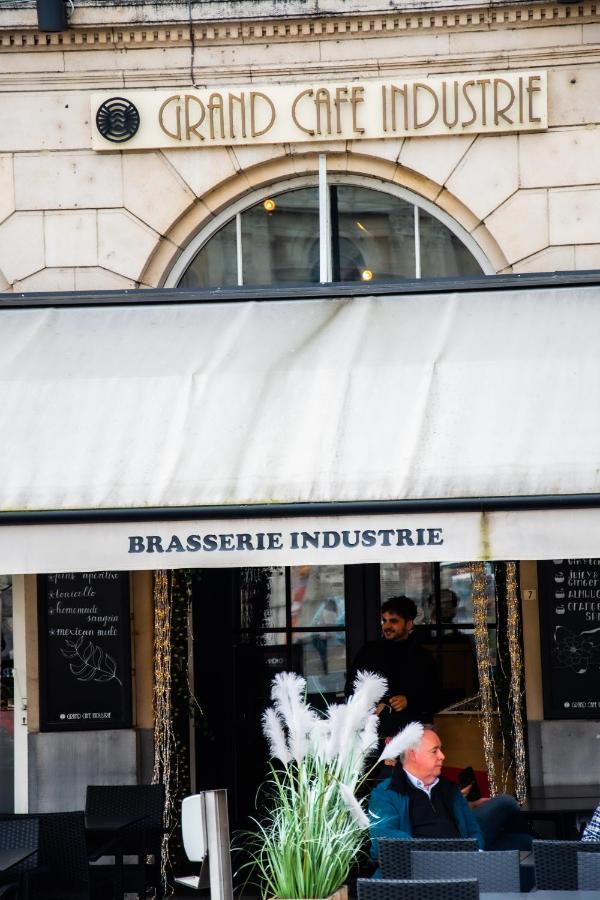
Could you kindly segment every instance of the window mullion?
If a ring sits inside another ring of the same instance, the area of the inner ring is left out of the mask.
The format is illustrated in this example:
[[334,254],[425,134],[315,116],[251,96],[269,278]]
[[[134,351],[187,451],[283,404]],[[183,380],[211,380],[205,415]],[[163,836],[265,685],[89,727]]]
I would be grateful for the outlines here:
[[243,259],[242,238],[241,217],[241,213],[236,213],[236,246],[237,268],[237,282],[238,286],[243,286]]
[[330,207],[329,193],[327,181],[327,161],[326,154],[319,154],[319,241],[320,263],[320,283],[329,283],[332,279],[331,236]]
[[421,255],[420,232],[420,223],[419,208],[416,204],[414,207],[414,234],[415,256],[415,279],[421,279]]

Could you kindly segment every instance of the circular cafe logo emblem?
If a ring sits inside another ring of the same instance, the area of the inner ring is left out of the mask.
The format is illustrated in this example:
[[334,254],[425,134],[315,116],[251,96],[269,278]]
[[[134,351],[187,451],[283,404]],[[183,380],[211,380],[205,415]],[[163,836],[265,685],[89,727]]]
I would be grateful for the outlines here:
[[122,97],[114,97],[103,102],[98,109],[96,116],[96,125],[101,135],[109,141],[117,143],[125,142],[134,136],[138,130],[140,123],[140,116],[138,110],[132,102]]

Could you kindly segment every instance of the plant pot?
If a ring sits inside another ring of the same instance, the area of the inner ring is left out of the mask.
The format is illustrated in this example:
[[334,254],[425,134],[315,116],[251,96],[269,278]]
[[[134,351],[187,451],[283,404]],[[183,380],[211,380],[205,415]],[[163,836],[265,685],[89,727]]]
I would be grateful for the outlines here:
[[[346,885],[342,885],[337,891],[325,898],[320,898],[320,900],[348,900],[348,890]],[[304,898],[285,898],[285,900],[304,900]],[[281,898],[269,898],[269,900],[281,900]]]

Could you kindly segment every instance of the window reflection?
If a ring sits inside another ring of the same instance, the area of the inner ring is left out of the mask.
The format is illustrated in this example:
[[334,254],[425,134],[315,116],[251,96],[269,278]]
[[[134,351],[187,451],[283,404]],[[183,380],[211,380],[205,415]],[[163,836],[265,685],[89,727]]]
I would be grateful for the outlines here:
[[306,627],[318,625],[329,626],[343,626],[345,622],[344,601],[344,577],[343,566],[318,566],[305,565],[290,567],[291,603],[291,627]]
[[430,624],[435,618],[433,599],[433,566],[429,563],[410,563],[406,564],[382,563],[380,567],[380,586],[382,602],[393,596],[404,595],[413,600],[417,606],[418,612],[416,624]]
[[[473,588],[471,572],[468,564],[462,563],[441,563],[440,569],[441,621],[454,624],[473,623]],[[496,622],[495,591],[495,582],[492,564],[486,563],[485,568],[488,624]]]
[[301,648],[302,655],[302,671],[307,683],[307,694],[336,694],[344,691],[346,663],[345,632],[297,632],[292,635],[293,646]]
[[338,185],[331,188],[333,219],[335,224],[337,213],[337,229],[332,227],[333,281],[359,281],[409,279],[415,278],[414,205],[389,194],[363,187],[348,185]]
[[343,566],[316,566],[304,565],[290,568],[291,606],[292,626],[315,628],[311,632],[292,631],[292,644],[302,649],[302,671],[307,681],[308,694],[328,694],[340,692],[344,689],[346,660],[344,623],[345,619],[344,576]]
[[420,255],[421,263],[421,278],[427,278],[434,277],[471,276],[482,275],[482,268],[456,235],[451,232],[443,223],[424,210],[419,210]]
[[216,286],[236,286],[238,281],[237,275],[236,224],[234,218],[214,234],[200,250],[184,274],[178,286],[182,288],[198,289]]
[[240,583],[239,627],[236,639],[237,646],[249,654],[244,665],[254,664],[267,684],[277,672],[289,669],[301,673],[306,678],[308,694],[329,699],[343,691],[345,681],[346,655],[344,566],[294,566],[296,567],[248,568],[241,570]]
[[283,193],[256,204],[242,214],[242,237],[243,283],[249,285],[285,284],[318,282],[320,273],[319,232],[319,201],[317,188],[308,188]]

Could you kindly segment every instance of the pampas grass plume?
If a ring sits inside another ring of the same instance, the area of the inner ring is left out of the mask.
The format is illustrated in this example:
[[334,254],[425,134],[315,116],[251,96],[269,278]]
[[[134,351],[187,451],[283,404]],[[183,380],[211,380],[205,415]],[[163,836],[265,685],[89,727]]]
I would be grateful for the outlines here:
[[375,705],[386,689],[385,681],[370,673],[362,673],[355,681],[355,694],[344,703],[328,706],[325,714],[311,708],[306,699],[306,681],[295,673],[281,673],[274,678],[272,690],[272,708],[264,713],[262,722],[272,755],[284,763],[284,771],[272,766],[259,822],[255,820],[256,829],[248,837],[249,866],[255,866],[263,896],[283,898],[317,898],[332,895],[345,880],[366,839],[369,821],[355,791],[365,780],[363,773],[369,752],[376,743],[378,718],[374,713]]
[[373,714],[367,718],[363,731],[360,736],[360,741],[363,752],[367,753],[376,748],[378,741],[378,733],[379,719],[377,715]]
[[388,688],[387,681],[382,677],[374,673],[363,671],[358,672],[353,684],[353,694],[350,700],[351,704],[357,704],[361,706],[365,712],[373,712],[377,704],[385,694]]
[[280,717],[273,708],[269,708],[264,713],[262,718],[263,732],[269,744],[270,755],[280,760],[285,766],[291,761],[292,756],[288,749],[284,731]]
[[347,785],[340,782],[339,787],[340,792],[353,820],[362,828],[369,828],[369,820],[360,803],[356,798],[353,792]]
[[385,747],[378,760],[380,762],[390,759],[395,759],[401,754],[410,749],[415,749],[419,744],[423,736],[424,728],[422,724],[418,722],[412,722],[399,732]]
[[309,746],[308,736],[316,720],[315,714],[307,705],[305,701],[306,683],[305,679],[295,673],[283,672],[275,676],[271,693],[275,710],[283,720],[287,729],[289,750],[293,758],[299,763],[303,760]]

